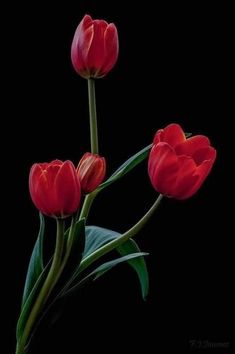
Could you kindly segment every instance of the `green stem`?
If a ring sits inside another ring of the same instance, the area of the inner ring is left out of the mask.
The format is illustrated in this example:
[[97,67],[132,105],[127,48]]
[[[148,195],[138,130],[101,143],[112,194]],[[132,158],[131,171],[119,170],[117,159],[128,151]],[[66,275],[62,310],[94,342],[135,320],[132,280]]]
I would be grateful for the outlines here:
[[85,218],[87,219],[91,206],[97,194],[97,192],[95,191],[91,193],[87,195],[86,195],[83,205],[80,215],[79,220],[83,219],[81,218]]
[[55,252],[50,270],[43,286],[41,289],[37,299],[33,307],[26,323],[25,328],[19,343],[18,342],[16,354],[24,354],[24,349],[27,342],[28,337],[34,325],[40,311],[44,305],[47,300],[50,293],[54,286],[57,279],[57,274],[60,268],[61,261],[63,253],[64,237],[64,221],[61,219],[57,219],[57,232]]
[[129,239],[131,237],[137,234],[147,222],[159,206],[161,201],[163,197],[164,196],[160,194],[155,202],[145,215],[131,228],[127,231],[121,236],[119,238],[115,239],[101,247],[91,254],[85,258],[83,260],[80,265],[79,269],[79,273],[81,272],[102,256],[113,250]]
[[89,106],[90,126],[90,133],[91,147],[91,151],[94,155],[99,153],[98,144],[98,138],[97,119],[96,106],[95,87],[95,80],[93,79],[88,79],[88,92]]

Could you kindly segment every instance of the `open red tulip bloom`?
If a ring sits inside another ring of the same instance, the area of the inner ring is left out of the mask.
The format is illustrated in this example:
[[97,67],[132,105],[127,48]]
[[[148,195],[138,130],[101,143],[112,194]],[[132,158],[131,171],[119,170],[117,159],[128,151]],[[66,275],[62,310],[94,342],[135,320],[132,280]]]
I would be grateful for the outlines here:
[[109,24],[103,20],[93,20],[89,15],[85,15],[83,19],[78,26],[73,39],[71,50],[71,60],[76,71],[83,77],[87,79],[90,78],[100,78],[106,75],[113,67],[117,61],[119,49],[118,36],[117,30],[114,24]]
[[164,195],[178,199],[185,199],[190,197],[196,193],[210,172],[216,157],[216,150],[210,146],[210,140],[205,136],[199,135],[186,139],[185,135],[181,127],[177,124],[170,124],[164,129],[159,130],[156,134],[154,139],[153,146],[150,153],[148,167],[149,175],[153,186],[156,190]]
[[78,177],[73,163],[70,161],[63,162],[59,160],[55,160],[50,163],[38,163],[33,165],[30,172],[29,181],[29,185],[31,197],[36,207],[45,215],[57,217],[65,217],[70,215],[75,212],[78,208],[80,201],[81,192],[80,181]]

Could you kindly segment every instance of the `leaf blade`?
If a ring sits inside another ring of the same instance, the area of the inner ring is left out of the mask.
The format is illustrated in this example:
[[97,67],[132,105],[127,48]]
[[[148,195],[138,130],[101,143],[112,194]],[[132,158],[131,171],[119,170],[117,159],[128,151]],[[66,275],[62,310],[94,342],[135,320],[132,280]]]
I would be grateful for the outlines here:
[[[135,271],[139,279],[139,281],[141,288],[142,296],[145,301],[149,291],[149,277],[147,268],[146,263],[144,257],[136,258],[128,260],[128,262],[130,265]],[[119,255],[123,255],[136,252],[140,252],[140,250],[137,244],[134,240],[130,238],[130,239],[123,244],[117,248],[117,251],[121,254]]]
[[67,289],[62,295],[65,296],[69,295],[75,291],[83,285],[83,283],[84,283],[92,278],[95,280],[97,279],[115,266],[121,263],[135,258],[142,257],[148,255],[148,253],[142,252],[138,252],[140,253],[129,254],[125,256],[117,258],[113,260],[106,262],[99,266],[93,271],[86,276],[85,278],[81,279],[78,283],[74,284],[71,288]]
[[22,306],[22,308],[27,299],[36,282],[43,270],[43,242],[45,230],[45,221],[43,215],[39,212],[40,224],[38,236],[33,250],[31,256],[27,272],[25,284],[23,293]]
[[151,150],[152,144],[148,145],[148,146],[141,150],[131,157],[120,166],[109,178],[98,187],[98,191],[100,191],[119,179],[129,172],[146,158],[147,158],[150,148]]
[[[84,254],[83,259],[89,255],[108,242],[121,236],[121,234],[115,231],[95,226],[86,226],[86,242]],[[144,257],[135,259],[128,261],[129,264],[137,274],[140,283],[143,300],[145,299],[148,293],[149,289],[149,279],[148,272],[146,264]],[[141,252],[137,244],[133,239],[130,239],[116,249],[120,253],[121,257],[131,253]]]

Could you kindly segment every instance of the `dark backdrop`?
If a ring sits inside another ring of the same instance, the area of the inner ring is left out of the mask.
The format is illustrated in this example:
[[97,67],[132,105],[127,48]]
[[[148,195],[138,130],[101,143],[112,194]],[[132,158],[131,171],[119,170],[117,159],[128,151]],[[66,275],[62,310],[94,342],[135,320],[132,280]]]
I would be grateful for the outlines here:
[[[97,103],[99,127],[100,151],[107,159],[108,175],[131,155],[150,143],[156,130],[172,122],[179,122],[187,132],[207,134],[218,151],[218,157],[213,171],[197,195],[186,201],[164,200],[159,211],[137,237],[139,244],[144,251],[151,252],[147,259],[150,276],[150,292],[146,302],[142,301],[136,276],[126,265],[120,266],[95,283],[83,289],[78,297],[71,300],[66,313],[49,332],[44,333],[36,344],[33,353],[55,353],[64,346],[64,353],[77,353],[83,350],[95,350],[103,352],[134,350],[143,348],[144,353],[182,350],[193,350],[191,341],[195,340],[198,348],[206,341],[217,343],[231,342],[229,330],[230,296],[230,234],[227,229],[226,217],[222,216],[223,210],[227,209],[225,196],[231,189],[225,177],[227,154],[227,134],[230,129],[226,109],[230,99],[227,87],[229,70],[229,10],[215,8],[157,5],[155,10],[150,0],[128,7],[119,1],[99,2],[86,1],[82,4],[70,2],[52,7],[38,3],[24,8],[15,9],[9,27],[12,32],[10,43],[10,91],[11,102],[8,107],[6,124],[9,142],[13,147],[8,160],[12,172],[8,174],[10,201],[14,200],[14,209],[7,215],[12,232],[9,241],[10,268],[8,297],[10,312],[8,316],[9,352],[14,352],[15,326],[19,309],[26,270],[38,227],[38,215],[29,197],[28,190],[28,171],[34,162],[48,161],[55,158],[70,159],[76,163],[84,152],[89,151],[89,136],[86,82],[75,74],[70,61],[70,46],[76,26],[86,12],[97,18],[103,18],[116,24],[120,39],[120,55],[117,65],[107,77],[97,82]],[[125,178],[103,192],[96,200],[88,222],[123,232],[136,222],[154,201],[156,195],[149,182],[145,162]]]

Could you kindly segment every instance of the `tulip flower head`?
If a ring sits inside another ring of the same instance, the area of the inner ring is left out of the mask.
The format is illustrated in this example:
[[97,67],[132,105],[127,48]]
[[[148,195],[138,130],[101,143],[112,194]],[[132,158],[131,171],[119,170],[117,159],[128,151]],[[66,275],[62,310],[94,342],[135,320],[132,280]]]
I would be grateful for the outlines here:
[[92,78],[100,78],[104,76],[112,69],[116,62],[118,57],[119,48],[118,35],[116,27],[113,23],[109,24],[103,20],[93,20],[89,15],[85,15],[76,30],[73,40],[71,50],[71,58],[74,68],[79,75],[87,79]]
[[187,139],[181,127],[177,124],[170,124],[164,129],[158,130],[155,136],[149,157],[148,166],[148,170],[151,182],[154,188],[160,193],[169,197],[180,199],[185,199],[190,197],[196,193],[210,172],[216,157],[216,150],[210,145],[210,141],[206,136],[200,135],[194,136]]
[[80,161],[77,168],[77,172],[80,179],[81,185],[81,187],[84,193],[89,193],[93,191],[100,185],[103,180],[105,176],[106,170],[106,163],[104,157],[100,157],[99,155],[87,152],[83,156]]
[[71,161],[67,161],[63,162],[59,160],[55,160],[49,163],[37,163],[32,166],[29,178],[29,187],[32,200],[35,205],[43,214],[54,217],[59,217],[63,218],[72,214],[78,209],[80,201],[81,191],[80,182],[73,164]]

